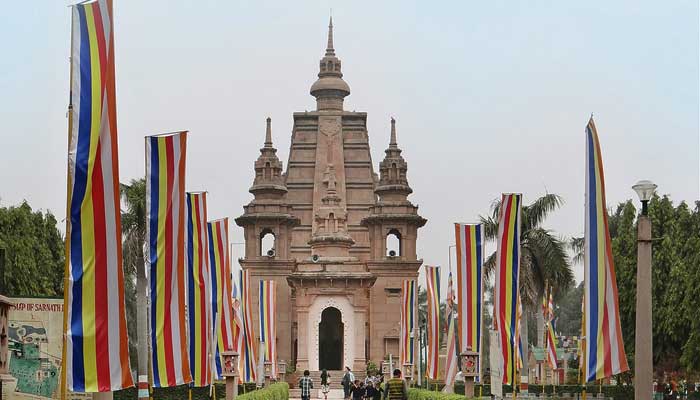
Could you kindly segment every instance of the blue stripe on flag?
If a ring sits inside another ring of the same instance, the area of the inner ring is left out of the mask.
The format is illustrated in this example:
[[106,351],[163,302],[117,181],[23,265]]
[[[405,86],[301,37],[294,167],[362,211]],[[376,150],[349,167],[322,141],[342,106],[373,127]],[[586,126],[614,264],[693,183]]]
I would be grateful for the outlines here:
[[[149,239],[150,247],[149,251],[150,271],[150,294],[151,304],[150,308],[151,326],[152,333],[156,328],[157,324],[156,321],[157,299],[156,285],[157,277],[156,273],[157,269],[157,249],[159,205],[159,164],[158,137],[150,137],[150,163],[151,167],[149,172],[151,185],[150,192],[150,197],[151,205],[149,225]],[[156,334],[151,334],[152,362],[152,371],[154,382],[154,386],[160,387],[160,381],[158,363]]]
[[588,300],[590,305],[588,318],[589,318],[587,335],[588,351],[588,363],[589,373],[588,380],[591,381],[591,374],[595,377],[597,358],[598,332],[598,292],[599,286],[597,269],[599,268],[598,261],[598,239],[597,216],[599,211],[597,209],[597,195],[595,153],[596,150],[593,141],[593,135],[590,127],[587,127],[588,163],[588,184],[589,230],[588,235],[589,243],[589,247],[585,249],[588,253],[589,262],[588,267],[588,273],[590,292],[591,292]]

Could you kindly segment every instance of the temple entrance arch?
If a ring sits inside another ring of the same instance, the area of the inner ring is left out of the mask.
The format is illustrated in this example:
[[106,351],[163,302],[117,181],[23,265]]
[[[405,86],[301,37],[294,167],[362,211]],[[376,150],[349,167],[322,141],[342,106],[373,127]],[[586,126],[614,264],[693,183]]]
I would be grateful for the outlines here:
[[340,310],[334,307],[328,307],[321,312],[321,321],[319,324],[319,370],[343,370],[343,343],[344,329]]
[[[342,369],[346,366],[354,367],[354,363],[356,339],[353,333],[355,329],[355,309],[346,295],[322,295],[316,297],[309,308],[308,317],[308,326],[311,330],[307,342],[309,369],[316,372],[321,369],[321,361],[327,355],[322,352],[322,340],[333,328],[324,331],[326,324],[335,326],[342,338],[339,342],[340,347],[331,352],[334,357],[339,357],[341,367],[333,370]],[[324,324],[326,317],[328,322]],[[337,359],[331,361],[337,363]]]

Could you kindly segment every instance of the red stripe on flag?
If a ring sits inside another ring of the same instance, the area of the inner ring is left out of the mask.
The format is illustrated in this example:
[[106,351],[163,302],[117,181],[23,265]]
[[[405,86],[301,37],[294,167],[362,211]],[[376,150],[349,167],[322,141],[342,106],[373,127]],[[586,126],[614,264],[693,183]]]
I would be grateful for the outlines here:
[[[466,272],[466,290],[467,294],[465,299],[467,307],[466,308],[467,311],[465,316],[468,324],[468,331],[466,337],[466,343],[463,347],[471,346],[474,340],[473,330],[471,328],[473,320],[472,309],[470,306],[475,295],[472,291],[473,265],[471,265],[472,255],[472,247],[470,231],[470,226],[464,226],[464,230],[466,254],[465,270]],[[476,349],[470,349],[473,351]]]
[[501,221],[503,232],[501,245],[503,250],[501,254],[500,265],[501,270],[505,272],[500,274],[500,284],[501,289],[498,314],[498,318],[503,352],[504,380],[505,383],[509,382],[512,378],[509,372],[512,348],[509,337],[510,331],[506,318],[508,314],[508,307],[506,294],[507,290],[506,281],[506,276],[511,276],[512,272],[508,267],[507,257],[504,257],[504,252],[510,251],[508,244],[508,238],[510,234],[507,223],[510,219],[510,215],[512,211],[512,197],[508,195],[504,195],[501,204],[503,213],[503,208],[505,205],[505,210],[504,217]]
[[[199,336],[203,342],[208,341],[207,334],[207,328],[206,324],[207,320],[206,315],[206,303],[203,299],[205,292],[202,284],[205,282],[203,273],[206,266],[205,260],[203,257],[203,250],[204,243],[200,242],[197,254],[200,264],[200,268],[198,272],[199,282],[198,289],[202,298],[199,304],[200,311],[198,318],[200,321],[200,329]],[[204,210],[200,210],[200,201],[195,201],[194,204],[196,217],[194,222],[197,226],[197,230],[200,234],[200,237],[204,235],[203,228],[201,223]],[[206,351],[201,351],[200,358],[200,364],[203,368],[203,375],[206,377],[203,382],[208,382],[208,367]],[[205,201],[205,194],[202,192],[202,201]]]
[[172,137],[164,138],[166,149],[166,168],[167,180],[166,199],[165,222],[165,247],[164,306],[164,347],[162,350],[165,356],[168,386],[175,385],[175,376],[173,363],[172,318],[171,312],[172,294],[171,285],[173,277],[172,263],[173,239],[173,228],[172,201],[174,174],[174,154],[173,150]]
[[105,77],[107,69],[107,56],[106,52],[107,50],[105,41],[104,28],[102,18],[102,14],[99,6],[100,2],[95,2],[90,5],[92,9],[97,41],[97,47],[100,64],[100,79],[101,77],[100,86],[100,106],[103,106],[102,102],[107,84]]
[[109,362],[101,362],[101,360],[109,360],[109,345],[108,341],[109,331],[108,314],[109,316],[107,274],[107,254],[103,175],[101,151],[102,146],[98,142],[92,182],[93,215],[95,246],[94,274],[95,292],[95,330],[98,390],[110,390],[110,379]]

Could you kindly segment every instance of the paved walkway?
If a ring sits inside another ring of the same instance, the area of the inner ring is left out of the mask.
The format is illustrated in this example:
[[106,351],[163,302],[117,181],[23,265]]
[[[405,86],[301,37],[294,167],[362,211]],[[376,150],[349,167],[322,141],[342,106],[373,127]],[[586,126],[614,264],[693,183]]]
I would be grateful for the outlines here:
[[[343,400],[344,397],[342,389],[331,389],[327,396],[327,400]],[[294,390],[290,390],[290,400],[300,400],[299,393]],[[312,399],[319,399],[324,400],[324,395],[321,390],[318,390],[318,397],[312,396]]]

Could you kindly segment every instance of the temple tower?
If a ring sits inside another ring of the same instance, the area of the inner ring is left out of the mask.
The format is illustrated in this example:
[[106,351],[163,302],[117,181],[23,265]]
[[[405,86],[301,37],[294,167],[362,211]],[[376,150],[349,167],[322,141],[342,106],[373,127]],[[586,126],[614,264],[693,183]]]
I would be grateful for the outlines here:
[[[278,283],[277,344],[279,358],[295,364],[298,370],[339,370],[346,366],[362,371],[367,361],[380,362],[388,353],[398,357],[398,344],[401,286],[403,279],[416,279],[421,262],[416,255],[417,229],[426,223],[406,197],[412,192],[406,177],[407,165],[396,142],[395,123],[392,119],[391,141],[378,176],[373,169],[367,127],[367,113],[343,110],[344,100],[352,92],[343,77],[341,60],[335,54],[332,19],[329,24],[326,50],[319,63],[319,73],[309,92],[316,99],[316,111],[294,112],[290,152],[285,174],[272,146],[269,118],[264,148],[255,164],[255,179],[250,191],[255,197],[236,221],[245,230],[246,252],[240,264],[251,273],[254,308],[257,312],[258,280],[273,279]],[[396,253],[387,253],[387,235],[400,238]],[[268,255],[263,247],[265,235],[274,234],[274,250]]]

